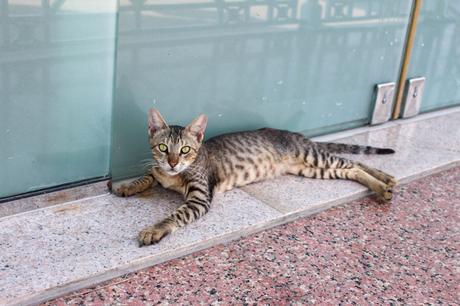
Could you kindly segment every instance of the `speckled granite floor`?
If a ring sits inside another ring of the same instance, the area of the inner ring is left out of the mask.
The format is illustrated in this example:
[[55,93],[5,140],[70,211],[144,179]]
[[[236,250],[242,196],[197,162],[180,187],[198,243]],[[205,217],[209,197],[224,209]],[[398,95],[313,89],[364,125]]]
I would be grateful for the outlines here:
[[[81,199],[69,197],[70,202],[54,203],[59,196],[51,194],[41,198],[29,199],[21,213],[15,205],[8,206],[0,218],[0,305],[33,304],[131,272],[157,264],[245,236],[369,195],[369,190],[355,182],[339,180],[323,181],[290,176],[255,184],[220,194],[213,201],[213,208],[203,218],[165,238],[161,243],[150,247],[138,248],[136,238],[138,231],[171,213],[182,201],[179,195],[156,188],[150,193],[126,199],[107,194]],[[396,154],[380,156],[352,156],[357,160],[389,172],[404,183],[434,172],[460,165],[460,107],[419,117],[391,122],[381,126],[326,136],[327,140],[391,147],[396,150]],[[228,265],[229,271],[239,268]],[[331,257],[329,264],[335,265]],[[394,202],[400,201],[396,195]]]
[[92,288],[82,290],[42,305],[137,305],[162,303],[174,305],[195,304],[238,304],[267,303],[272,305],[299,304],[346,304],[361,305],[370,303],[391,305],[400,304],[433,304],[458,305],[460,301],[459,289],[460,279],[459,267],[460,253],[460,167],[427,177],[398,188],[394,202],[382,204],[367,198],[280,226],[225,245],[221,245],[134,273],[126,275]]

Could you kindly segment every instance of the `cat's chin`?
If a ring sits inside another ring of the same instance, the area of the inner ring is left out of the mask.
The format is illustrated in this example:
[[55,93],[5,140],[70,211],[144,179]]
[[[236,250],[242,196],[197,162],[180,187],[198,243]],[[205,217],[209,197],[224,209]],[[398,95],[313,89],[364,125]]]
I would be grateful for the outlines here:
[[170,176],[174,176],[179,174],[183,171],[179,170],[181,171],[173,170],[163,170],[166,174]]

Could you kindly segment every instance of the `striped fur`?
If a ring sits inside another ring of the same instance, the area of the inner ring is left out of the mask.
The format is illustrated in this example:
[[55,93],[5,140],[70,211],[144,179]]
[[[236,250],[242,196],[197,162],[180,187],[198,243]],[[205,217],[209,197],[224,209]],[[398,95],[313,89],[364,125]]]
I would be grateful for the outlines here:
[[[267,128],[258,130],[220,135],[202,143],[207,119],[203,114],[186,127],[168,126],[157,110],[151,109],[149,117],[149,132],[154,164],[149,173],[129,184],[112,188],[115,195],[128,196],[144,191],[158,182],[164,187],[183,193],[185,201],[174,213],[162,221],[147,228],[140,232],[138,239],[141,246],[156,243],[177,229],[198,219],[209,211],[214,192],[222,192],[237,187],[287,174],[297,175],[310,178],[354,180],[366,186],[386,200],[392,200],[392,187],[397,183],[393,177],[381,171],[351,160],[333,155],[333,153],[391,154],[394,150],[363,146],[329,143],[315,143],[298,133]],[[180,152],[184,146],[190,147],[188,153]],[[167,145],[167,152],[162,152],[160,144]]]

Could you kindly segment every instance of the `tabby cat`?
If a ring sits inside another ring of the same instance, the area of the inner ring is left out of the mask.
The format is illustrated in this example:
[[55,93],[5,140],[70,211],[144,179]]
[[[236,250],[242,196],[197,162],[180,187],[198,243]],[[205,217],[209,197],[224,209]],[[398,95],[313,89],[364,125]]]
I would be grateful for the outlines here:
[[177,229],[198,219],[209,211],[214,193],[229,190],[236,187],[286,174],[298,175],[310,178],[333,179],[347,179],[356,181],[366,186],[386,200],[392,200],[392,188],[396,183],[395,178],[381,171],[347,159],[333,155],[332,153],[392,154],[394,150],[355,145],[314,142],[297,133],[269,128],[221,135],[203,142],[207,119],[206,115],[201,115],[186,127],[168,125],[157,110],[150,108],[148,132],[154,166],[142,177],[128,184],[113,187],[113,193],[119,196],[126,197],[142,192],[159,182],[164,188],[172,189],[184,195],[185,201],[173,214],[160,222],[141,231],[138,236],[139,246],[154,244]]

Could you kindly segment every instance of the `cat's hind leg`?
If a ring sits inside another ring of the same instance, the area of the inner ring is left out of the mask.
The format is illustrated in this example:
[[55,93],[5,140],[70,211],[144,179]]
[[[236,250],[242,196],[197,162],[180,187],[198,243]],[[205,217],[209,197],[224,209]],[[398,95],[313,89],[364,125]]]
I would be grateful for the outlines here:
[[127,184],[123,184],[116,186],[112,186],[112,181],[109,181],[108,186],[109,190],[114,194],[120,197],[126,197],[134,195],[142,192],[154,186],[157,182],[151,174],[145,174],[144,176],[133,181]]
[[362,163],[350,160],[325,152],[322,156],[323,156],[323,161],[324,167],[329,168],[337,169],[350,168],[358,168],[391,187],[395,186],[397,184],[397,180],[392,176],[378,169],[362,164]]
[[296,174],[306,177],[310,178],[329,179],[344,179],[356,181],[367,187],[376,193],[384,199],[388,201],[392,199],[392,187],[379,180],[365,171],[357,167],[337,169],[331,168],[325,168],[304,166],[300,169],[298,169]]
[[358,162],[356,162],[356,166],[361,169],[370,174],[376,178],[380,180],[386,184],[391,187],[394,187],[397,183],[397,179],[394,177],[378,169],[371,167],[368,166]]
[[311,167],[329,168],[336,169],[345,169],[358,168],[360,169],[391,187],[395,186],[397,184],[397,180],[392,176],[382,171],[375,168],[370,167],[358,162],[353,161],[339,156],[334,155],[326,151],[316,149],[312,147],[307,153],[304,159],[305,165]]

